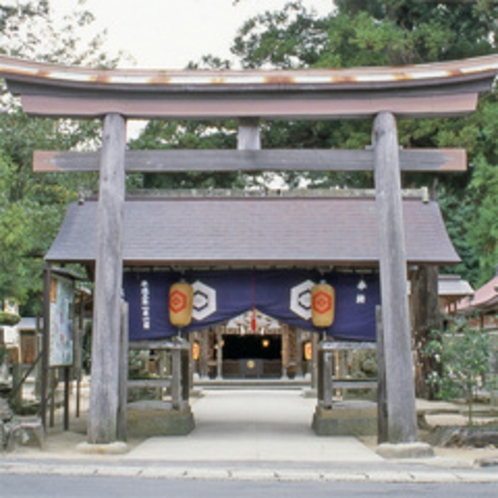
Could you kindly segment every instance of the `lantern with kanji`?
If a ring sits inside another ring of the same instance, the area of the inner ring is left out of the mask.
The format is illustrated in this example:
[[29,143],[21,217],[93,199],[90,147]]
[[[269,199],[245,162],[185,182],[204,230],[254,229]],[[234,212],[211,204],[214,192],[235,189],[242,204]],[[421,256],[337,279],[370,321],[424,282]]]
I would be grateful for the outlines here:
[[335,312],[335,292],[333,287],[326,283],[319,283],[321,284],[314,285],[311,290],[312,316],[312,323],[319,328],[326,328],[331,326],[334,320]]
[[169,316],[171,324],[180,328],[186,327],[191,323],[193,304],[193,289],[191,285],[185,282],[179,282],[174,284],[170,287],[169,298]]

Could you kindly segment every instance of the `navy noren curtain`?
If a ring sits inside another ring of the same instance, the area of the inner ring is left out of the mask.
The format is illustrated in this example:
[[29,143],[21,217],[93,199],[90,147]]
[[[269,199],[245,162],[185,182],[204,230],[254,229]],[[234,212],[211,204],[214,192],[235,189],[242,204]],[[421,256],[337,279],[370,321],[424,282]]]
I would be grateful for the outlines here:
[[333,325],[325,330],[328,335],[340,340],[352,340],[375,341],[376,329],[375,308],[380,302],[379,278],[377,274],[344,273],[336,272],[321,274],[315,271],[298,270],[216,270],[212,271],[190,271],[183,274],[165,271],[128,272],[124,274],[124,292],[129,305],[130,341],[162,339],[176,335],[178,331],[169,321],[168,301],[170,285],[183,279],[194,286],[194,310],[192,323],[183,331],[191,332],[219,324],[254,308],[280,321],[308,330],[319,331],[311,322],[311,286],[324,280],[335,288],[335,317]]

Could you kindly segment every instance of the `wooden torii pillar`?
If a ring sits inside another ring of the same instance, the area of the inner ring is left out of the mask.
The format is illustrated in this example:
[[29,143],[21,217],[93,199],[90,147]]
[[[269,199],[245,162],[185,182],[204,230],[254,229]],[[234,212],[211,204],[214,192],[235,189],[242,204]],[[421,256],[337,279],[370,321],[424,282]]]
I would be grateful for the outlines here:
[[399,149],[395,116],[388,112],[382,112],[376,116],[373,127],[374,147],[374,172],[378,218],[382,314],[383,354],[384,358],[387,418],[386,424],[387,438],[390,443],[407,443],[417,441],[417,426],[415,402],[414,375],[411,347],[411,337],[407,287],[407,266],[402,208]]
[[90,400],[90,414],[88,424],[88,443],[93,444],[106,444],[117,440],[117,423],[118,417],[121,313],[121,298],[123,263],[123,228],[125,188],[125,169],[126,123],[124,117],[118,114],[109,114],[104,117],[100,169],[97,238],[97,252],[95,282],[92,348],[92,370]]
[[[121,292],[123,211],[125,162],[128,171],[329,171],[333,169],[352,171],[374,170],[379,211],[380,257],[387,380],[389,442],[408,443],[416,439],[413,381],[406,287],[406,262],[401,221],[399,173],[400,169],[440,171],[460,169],[465,162],[465,151],[456,151],[456,169],[454,155],[438,151],[399,151],[394,116],[413,118],[464,115],[475,111],[479,92],[490,90],[498,69],[498,56],[398,68],[354,68],[338,70],[254,71],[187,71],[183,72],[107,70],[73,68],[0,57],[0,73],[13,95],[20,95],[24,112],[38,116],[94,119],[104,117],[104,141],[101,153],[83,155],[84,168],[76,164],[79,154],[51,152],[35,155],[34,163],[43,171],[73,171],[92,170],[100,161],[99,232],[96,259],[97,272],[89,440],[93,444],[113,442],[116,438],[117,398],[119,370],[119,317]],[[241,129],[248,127],[247,139],[239,141],[239,149],[253,149],[232,151],[125,151],[124,118],[153,119],[209,119],[242,118]],[[259,151],[259,135],[254,132],[254,119],[356,119],[374,116],[374,151]]]

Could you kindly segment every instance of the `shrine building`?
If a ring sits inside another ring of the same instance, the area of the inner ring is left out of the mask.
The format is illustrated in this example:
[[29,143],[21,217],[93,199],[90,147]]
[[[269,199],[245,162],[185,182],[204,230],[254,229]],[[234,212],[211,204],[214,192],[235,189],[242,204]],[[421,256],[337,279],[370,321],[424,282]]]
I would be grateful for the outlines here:
[[[180,196],[172,192],[167,196],[128,196],[125,203],[123,260],[125,298],[130,308],[130,341],[155,341],[177,336],[180,331],[169,322],[168,295],[173,283],[182,280],[194,285],[193,322],[180,332],[190,339],[194,354],[194,371],[202,378],[293,378],[312,373],[317,358],[312,353],[324,333],[331,339],[346,341],[376,341],[375,307],[380,304],[379,273],[379,244],[373,191],[290,191],[265,195],[243,192],[197,192]],[[450,241],[437,203],[427,198],[423,189],[404,193],[403,206],[408,266],[456,264],[460,260]],[[48,262],[55,265],[79,263],[87,267],[89,275],[94,274],[97,242],[97,203],[95,199],[78,202],[70,206],[58,236],[46,256]],[[311,319],[311,290],[314,284],[324,280],[330,282],[335,291],[335,316],[333,325],[325,329],[314,326]]]
[[[36,151],[34,157],[34,171],[100,171],[98,201],[89,200],[70,206],[60,233],[46,257],[49,263],[79,262],[94,270],[94,299],[92,341],[92,376],[88,430],[88,445],[107,445],[126,437],[126,360],[129,348],[146,341],[151,347],[167,340],[173,350],[173,409],[188,416],[188,335],[194,338],[203,362],[196,367],[200,375],[294,375],[308,366],[300,360],[303,346],[311,336],[319,338],[317,406],[313,422],[315,431],[325,433],[336,424],[332,400],[330,340],[375,342],[379,361],[379,441],[403,446],[417,441],[413,358],[407,280],[410,274],[421,276],[419,269],[458,262],[458,257],[449,241],[438,206],[426,193],[405,197],[401,188],[401,171],[449,172],[467,169],[466,151],[459,149],[403,149],[398,144],[397,119],[467,116],[475,110],[480,93],[491,90],[498,68],[497,55],[470,59],[412,66],[325,69],[232,71],[106,70],[60,66],[0,57],[0,74],[12,94],[20,97],[23,109],[28,115],[58,118],[103,119],[102,146],[97,152]],[[372,171],[375,194],[340,198],[336,194],[299,196],[175,196],[153,199],[133,198],[126,193],[126,172],[329,171]],[[127,151],[125,122],[129,119],[204,120],[236,119],[239,124],[237,150],[177,150]],[[371,119],[373,144],[364,150],[261,150],[260,123],[276,120],[332,120]],[[271,334],[269,324],[260,341],[250,347],[246,335],[256,336],[261,313],[279,322],[281,334]],[[46,315],[57,292],[50,285],[50,266],[46,278]],[[430,284],[429,272],[412,287],[412,295]],[[232,321],[245,312],[251,333],[242,335],[247,323]],[[419,305],[419,316],[427,312],[430,302]],[[246,346],[253,358],[240,358]],[[44,370],[50,365],[45,351]]]

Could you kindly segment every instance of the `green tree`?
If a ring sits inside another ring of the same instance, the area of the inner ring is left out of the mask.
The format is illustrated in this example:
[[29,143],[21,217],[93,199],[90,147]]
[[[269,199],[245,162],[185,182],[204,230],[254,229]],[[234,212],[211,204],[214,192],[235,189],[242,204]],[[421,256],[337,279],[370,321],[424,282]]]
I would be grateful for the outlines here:
[[[329,15],[319,19],[298,1],[291,2],[281,11],[263,13],[247,21],[238,32],[232,50],[244,68],[263,68],[267,67],[290,68],[325,67],[329,68],[424,63],[477,56],[496,52],[496,37],[498,4],[484,0],[473,2],[432,2],[405,0],[379,1],[337,0]],[[479,183],[484,163],[493,171],[497,162],[495,119],[498,108],[495,95],[490,93],[481,97],[477,112],[467,117],[455,119],[399,120],[399,142],[406,147],[464,147],[468,153],[470,170],[462,174],[421,175],[403,174],[403,187],[438,186],[440,203],[453,241],[463,259],[463,264],[445,271],[457,271],[476,285],[489,279],[498,238],[493,207],[493,184]],[[352,122],[296,123],[269,123],[263,131],[264,147],[280,146],[330,148],[362,148],[370,142],[371,122]],[[367,175],[304,175],[310,186],[372,186],[371,178]],[[300,182],[296,175],[289,175],[288,182],[291,186]],[[478,179],[471,182],[475,173]]]
[[[232,52],[242,68],[344,68],[348,67],[424,63],[477,56],[496,52],[496,39],[498,4],[485,0],[470,2],[433,2],[406,0],[336,0],[328,15],[320,17],[296,0],[278,11],[262,13],[246,21],[240,28],[232,46]],[[493,171],[498,159],[495,125],[498,108],[494,92],[481,96],[477,112],[463,118],[412,120],[398,120],[400,145],[416,148],[463,147],[468,151],[469,172],[456,174],[403,174],[403,187],[436,186],[448,229],[463,261],[460,266],[442,270],[446,272],[458,272],[475,286],[489,279],[498,239],[494,211],[494,183],[483,182],[479,179]],[[300,121],[280,122],[265,121],[261,123],[262,147],[267,148],[362,148],[370,144],[371,122],[367,120],[311,122]],[[233,123],[214,127],[213,137],[204,124],[171,123],[160,125],[160,147],[235,147],[235,127]],[[306,185],[310,188],[373,187],[371,174],[305,173],[279,174],[281,182],[290,187]],[[205,175],[196,176],[168,175],[159,180],[150,177],[143,182],[145,186],[173,186],[253,185],[274,180],[274,175],[256,177],[235,175],[225,177]],[[190,64],[191,69],[202,67],[221,69],[230,67],[230,63],[213,56],[205,56],[199,64]],[[145,132],[146,139],[135,142],[133,147],[142,148],[146,142],[156,141],[157,125],[149,125]]]
[[107,51],[103,50],[106,35],[105,31],[95,34],[89,34],[95,19],[92,13],[86,9],[86,0],[79,0],[75,9],[69,14],[65,15],[61,22],[55,22],[50,6],[49,0],[18,0],[13,7],[12,2],[0,2],[0,53],[14,57],[19,57],[36,61],[72,65],[79,65],[104,68],[114,66],[125,55],[121,53],[112,55]]
[[[236,148],[236,122],[225,122],[211,123],[183,121],[183,122],[156,120],[148,122],[143,131],[137,139],[130,141],[129,147],[134,150],[181,149],[219,149]],[[141,187],[145,189],[176,189],[213,188],[229,188],[233,186],[241,186],[241,176],[237,173],[215,173],[204,172],[200,173],[166,173],[142,174]]]
[[[24,305],[23,311],[33,313],[38,305],[42,282],[42,258],[56,235],[68,202],[77,198],[78,191],[92,189],[96,186],[96,175],[86,174],[66,175],[58,174],[32,174],[32,154],[35,149],[62,150],[73,148],[94,148],[99,144],[101,123],[97,121],[80,122],[72,120],[37,119],[26,116],[20,107],[18,100],[4,92],[2,98],[5,111],[0,116],[0,302],[6,298],[15,298]],[[102,33],[85,40],[84,32],[93,23],[93,17],[85,9],[83,0],[78,9],[65,19],[61,27],[55,27],[47,0],[33,0],[17,3],[13,8],[10,3],[0,3],[0,53],[39,61],[107,67],[115,65],[117,59],[108,57],[102,49],[104,40]]]

